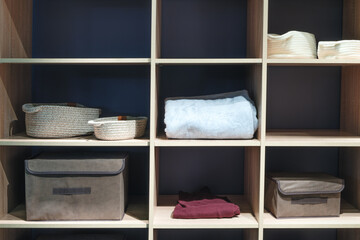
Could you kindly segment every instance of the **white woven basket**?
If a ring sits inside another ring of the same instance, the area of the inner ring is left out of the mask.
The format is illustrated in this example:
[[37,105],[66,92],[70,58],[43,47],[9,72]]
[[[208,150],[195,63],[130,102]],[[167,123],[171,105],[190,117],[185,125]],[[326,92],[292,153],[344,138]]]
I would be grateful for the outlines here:
[[29,103],[22,106],[23,111],[26,113],[25,122],[26,120],[26,132],[28,136],[40,138],[62,138],[78,136],[91,134],[93,132],[93,128],[88,125],[88,121],[99,117],[101,110],[96,108],[88,108],[78,104],[70,105],[66,103],[44,104],[37,104]]
[[360,59],[360,40],[343,40],[341,41],[320,41],[318,45],[318,58],[321,59]]
[[317,57],[316,52],[316,40],[314,35],[310,33],[303,32],[297,31],[290,31],[282,35],[272,34],[268,34],[268,58],[273,58],[310,59],[314,59]]
[[136,117],[126,116],[126,120],[118,120],[118,117],[113,117],[101,118],[89,121],[88,123],[94,127],[94,131],[95,135],[98,139],[105,140],[122,140],[129,139],[138,138],[144,135],[145,130],[147,122],[147,117]]

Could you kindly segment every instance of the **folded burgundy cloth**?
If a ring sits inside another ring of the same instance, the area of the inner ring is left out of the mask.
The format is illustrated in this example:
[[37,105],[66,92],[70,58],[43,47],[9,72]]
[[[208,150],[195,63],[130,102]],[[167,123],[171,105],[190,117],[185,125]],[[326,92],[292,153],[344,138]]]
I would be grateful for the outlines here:
[[240,214],[240,210],[238,206],[232,203],[226,198],[216,196],[211,194],[208,188],[205,188],[200,191],[193,193],[179,192],[179,198],[178,203],[175,207],[173,214],[173,218],[187,219],[206,218],[230,218]]

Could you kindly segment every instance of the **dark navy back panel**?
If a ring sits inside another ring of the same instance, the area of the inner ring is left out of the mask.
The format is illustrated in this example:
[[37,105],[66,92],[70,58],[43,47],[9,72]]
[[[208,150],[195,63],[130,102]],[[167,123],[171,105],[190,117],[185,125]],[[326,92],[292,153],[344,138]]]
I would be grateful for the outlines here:
[[162,0],[161,49],[161,57],[166,58],[235,58],[246,57],[247,9],[247,0]]
[[89,66],[65,65],[47,66],[42,65],[33,67],[33,102],[77,102],[92,107],[98,107],[102,109],[102,116],[109,116],[129,114],[135,116],[144,115],[149,117],[150,101],[150,71],[149,66]]
[[149,0],[75,0],[63,0],[59,1],[39,0],[34,0],[33,29],[33,57],[127,57],[150,57],[151,4]]

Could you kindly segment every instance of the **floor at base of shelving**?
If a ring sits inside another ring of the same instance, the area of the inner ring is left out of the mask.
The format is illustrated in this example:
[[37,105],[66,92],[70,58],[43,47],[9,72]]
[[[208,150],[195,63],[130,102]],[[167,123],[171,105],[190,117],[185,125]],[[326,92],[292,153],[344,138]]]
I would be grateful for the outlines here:
[[17,134],[8,138],[0,139],[0,146],[149,146],[149,140],[146,134],[144,138],[136,139],[123,140],[113,141],[109,141],[99,140],[93,135],[77,137],[69,138],[46,139],[40,138],[33,138],[28,136],[24,133],[20,133],[22,134]]
[[357,209],[344,200],[341,200],[341,213],[339,217],[313,217],[291,218],[282,218],[278,219],[274,217],[271,213],[267,212],[264,213],[263,222],[263,227],[272,229],[295,228],[356,228],[360,228],[360,210]]
[[24,205],[20,205],[4,217],[0,219],[0,228],[148,228],[148,206],[147,201],[145,197],[132,197],[128,206],[124,217],[121,221],[119,220],[95,220],[87,221],[89,220],[65,221],[26,221],[26,213]]
[[226,196],[234,203],[240,206],[240,215],[236,217],[231,218],[215,219],[175,219],[171,217],[175,205],[178,198],[178,195],[160,195],[158,199],[158,205],[155,209],[153,227],[156,229],[219,229],[227,228],[229,229],[250,228],[258,228],[258,223],[253,214],[252,213],[250,205],[244,197],[239,195],[233,196],[235,195]]

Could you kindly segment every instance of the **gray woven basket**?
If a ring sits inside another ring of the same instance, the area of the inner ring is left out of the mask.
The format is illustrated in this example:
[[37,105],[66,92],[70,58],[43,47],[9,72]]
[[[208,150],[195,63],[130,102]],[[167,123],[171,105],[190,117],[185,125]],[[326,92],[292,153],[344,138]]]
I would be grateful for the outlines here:
[[95,135],[98,139],[105,140],[122,140],[129,139],[138,138],[144,135],[145,130],[147,122],[147,117],[136,117],[126,116],[126,120],[118,120],[118,117],[113,117],[101,118],[89,121],[88,123],[94,127],[94,131]]
[[40,138],[62,138],[78,136],[91,134],[93,132],[93,128],[87,124],[89,120],[98,118],[101,110],[96,108],[88,108],[78,104],[57,103],[53,104],[35,104],[29,103],[22,106],[23,111],[26,113],[25,122],[26,120],[26,132],[28,136]]

